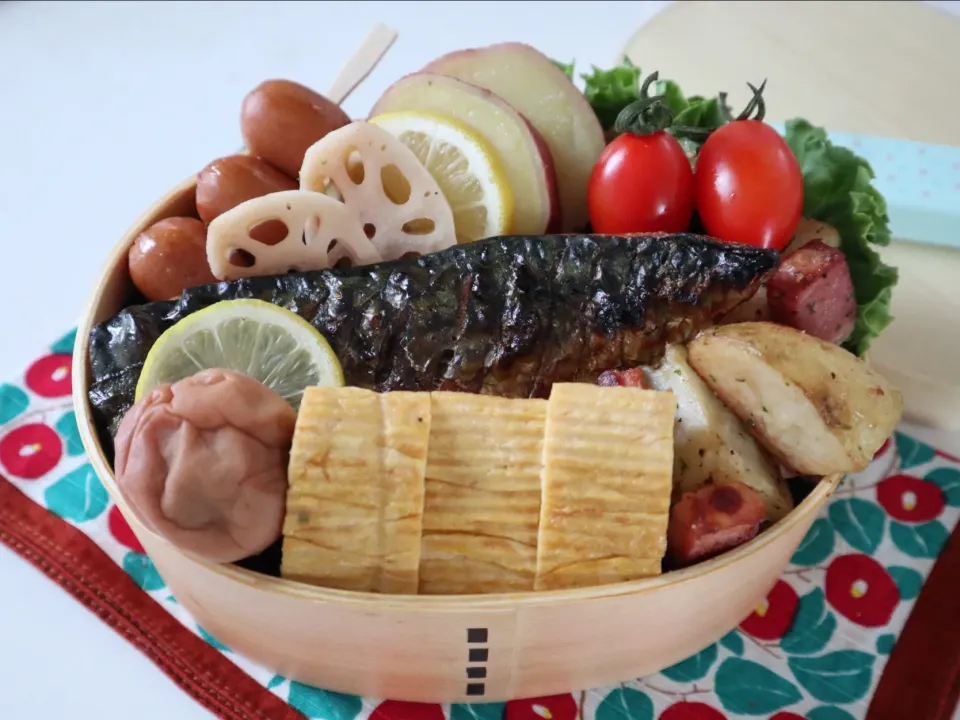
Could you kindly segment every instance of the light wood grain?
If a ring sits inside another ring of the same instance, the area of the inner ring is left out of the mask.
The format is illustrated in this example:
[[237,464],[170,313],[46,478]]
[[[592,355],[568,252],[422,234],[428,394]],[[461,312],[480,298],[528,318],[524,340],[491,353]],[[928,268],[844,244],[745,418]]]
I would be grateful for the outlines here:
[[956,330],[960,312],[960,294],[956,291],[960,276],[960,252],[947,248],[895,241],[881,251],[884,262],[899,268],[900,280],[893,293],[892,310],[895,320],[876,342],[870,352],[870,362],[902,390],[905,402],[904,417],[909,420],[943,430],[960,430],[960,334]]
[[657,15],[631,38],[623,50],[645,73],[659,70],[661,78],[674,78],[688,94],[712,95],[726,89],[734,106],[741,106],[751,97],[745,82],[757,84],[766,78],[767,120],[778,123],[798,115],[834,131],[904,138],[938,144],[960,144],[960,126],[956,119],[960,110],[960,19],[917,2],[827,2],[711,1],[678,2]]

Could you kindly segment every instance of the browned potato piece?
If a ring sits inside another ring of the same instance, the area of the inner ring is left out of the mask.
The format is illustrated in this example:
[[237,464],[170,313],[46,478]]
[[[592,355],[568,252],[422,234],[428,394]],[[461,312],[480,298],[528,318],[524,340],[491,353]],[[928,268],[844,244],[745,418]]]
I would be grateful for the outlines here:
[[241,133],[250,152],[266,161],[293,178],[297,178],[307,149],[328,133],[349,123],[350,119],[336,104],[303,85],[287,80],[269,80],[260,84],[245,97],[241,111]]
[[840,347],[788,327],[764,322],[752,322],[716,327],[702,333],[688,345],[689,363],[723,402],[739,416],[761,443],[787,467],[803,475],[821,475],[862,470],[899,422],[903,406],[901,393],[860,359]]
[[248,200],[275,192],[297,189],[298,185],[295,180],[276,169],[260,158],[238,154],[217,159],[208,164],[197,176],[196,193],[196,206],[201,219],[208,224],[218,216]]
[[206,249],[206,228],[199,219],[185,217],[177,217],[160,220],[142,232],[135,240],[128,253],[128,265],[132,281],[148,300],[154,301],[175,298],[186,288],[217,282],[208,265]]
[[674,393],[677,401],[677,411],[674,430],[674,461],[673,480],[675,496],[697,491],[706,485],[744,484],[756,492],[765,505],[767,519],[777,521],[789,513],[794,505],[789,489],[775,467],[764,454],[756,440],[748,434],[741,420],[723,404],[690,366],[686,347],[671,344],[667,346],[661,363],[647,372],[651,388]]
[[807,218],[801,218],[793,239],[780,255],[784,257],[813,241],[818,240],[831,247],[840,248],[839,232],[831,225]]

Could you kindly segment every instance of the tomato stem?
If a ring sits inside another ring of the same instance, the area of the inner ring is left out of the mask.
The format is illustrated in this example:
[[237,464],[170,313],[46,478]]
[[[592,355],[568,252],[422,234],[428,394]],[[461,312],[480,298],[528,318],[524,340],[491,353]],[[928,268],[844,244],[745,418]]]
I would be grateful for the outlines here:
[[[762,121],[765,115],[765,102],[762,94],[767,83],[766,78],[761,84],[759,88],[748,82],[747,84],[753,94],[752,98],[744,109],[735,120],[746,120],[750,119],[758,121]],[[757,114],[753,117],[750,116],[755,109]]]
[[[637,135],[649,135],[669,129],[671,134],[680,139],[685,139],[702,144],[716,128],[698,127],[674,123],[675,116],[674,111],[664,104],[665,95],[650,95],[650,89],[660,76],[656,70],[645,78],[639,89],[639,99],[624,108],[617,117],[613,127],[615,134],[626,133]],[[767,80],[766,79],[757,87],[747,82],[753,96],[738,116],[734,116],[727,102],[727,93],[721,91],[718,95],[720,111],[725,123],[741,120],[751,120],[762,121],[765,115],[765,102],[763,96]]]
[[672,125],[674,114],[663,102],[665,95],[649,95],[650,86],[658,80],[658,73],[656,70],[646,78],[639,89],[639,99],[624,108],[618,115],[614,124],[614,130],[618,133],[626,133],[638,135],[650,135],[663,130]]

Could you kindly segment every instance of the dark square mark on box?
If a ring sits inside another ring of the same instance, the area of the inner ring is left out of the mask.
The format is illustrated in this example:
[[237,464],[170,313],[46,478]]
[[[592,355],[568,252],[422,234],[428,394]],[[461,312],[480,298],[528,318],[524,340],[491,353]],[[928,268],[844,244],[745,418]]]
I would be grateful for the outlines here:
[[470,662],[486,662],[488,659],[488,649],[484,648],[472,648],[469,650],[468,657]]
[[467,679],[482,679],[486,678],[487,673],[487,669],[484,667],[466,667]]
[[466,689],[466,696],[483,696],[485,693],[485,683],[468,683]]
[[468,638],[468,643],[486,643],[488,639],[488,632],[487,628],[469,628],[467,632]]

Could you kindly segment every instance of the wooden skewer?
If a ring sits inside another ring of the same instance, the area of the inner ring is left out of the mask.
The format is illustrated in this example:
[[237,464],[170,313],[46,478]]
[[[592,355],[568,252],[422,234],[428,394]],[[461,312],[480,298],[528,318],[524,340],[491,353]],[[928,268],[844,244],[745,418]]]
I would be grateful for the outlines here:
[[377,23],[362,43],[343,66],[327,94],[328,99],[338,105],[342,104],[359,84],[369,75],[396,40],[398,33],[382,23]]

